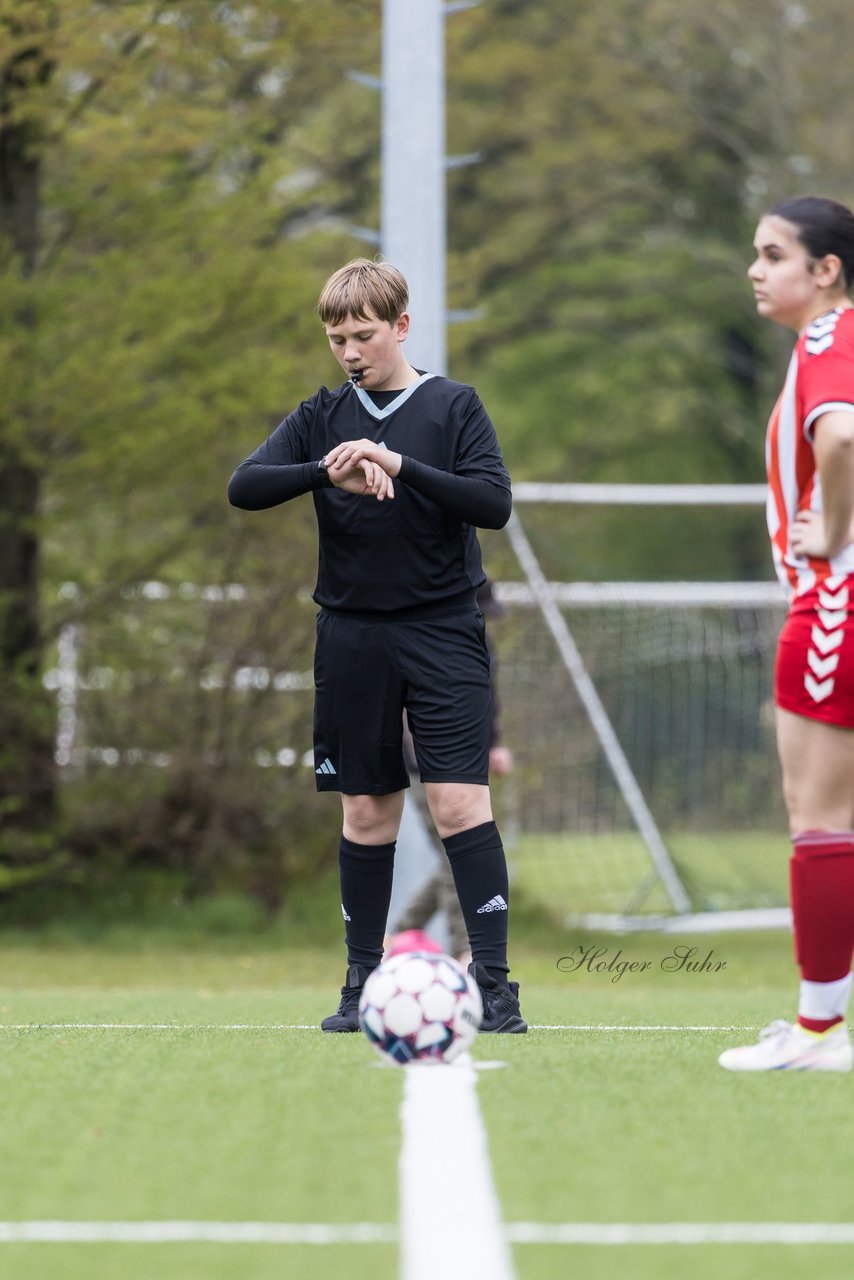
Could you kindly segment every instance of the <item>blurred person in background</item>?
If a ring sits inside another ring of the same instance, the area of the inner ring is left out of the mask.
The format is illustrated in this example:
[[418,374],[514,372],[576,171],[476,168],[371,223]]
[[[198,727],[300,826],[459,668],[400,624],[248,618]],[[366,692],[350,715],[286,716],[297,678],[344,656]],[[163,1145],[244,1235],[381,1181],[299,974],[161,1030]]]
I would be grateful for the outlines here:
[[[436,849],[436,866],[390,924],[391,933],[424,929],[438,912],[447,927],[449,953],[462,963],[468,964],[471,958],[466,927],[458,897],[450,863],[443,850]],[[487,625],[486,636],[490,655],[491,691],[489,729],[489,775],[504,776],[512,772],[514,765],[513,752],[502,742],[500,719],[500,702],[497,683],[497,661]],[[404,754],[412,786],[406,797],[406,804],[416,805],[426,828],[430,827],[430,817],[425,792],[418,778],[418,769],[412,735],[404,724]],[[488,579],[477,592],[477,603],[486,620],[502,617],[505,610],[495,596],[491,583]],[[419,858],[418,848],[406,849],[397,848],[398,857]]]

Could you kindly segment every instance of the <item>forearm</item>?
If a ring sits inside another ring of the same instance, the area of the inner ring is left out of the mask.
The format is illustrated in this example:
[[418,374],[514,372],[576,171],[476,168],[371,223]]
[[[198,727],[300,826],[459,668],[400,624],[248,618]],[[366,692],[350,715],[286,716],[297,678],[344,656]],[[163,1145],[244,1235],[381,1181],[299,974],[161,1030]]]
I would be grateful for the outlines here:
[[827,426],[822,418],[823,431],[817,436],[816,453],[821,488],[826,554],[832,558],[851,540],[852,525],[854,521],[854,414],[828,414]]
[[310,462],[278,465],[261,463],[249,459],[238,466],[228,484],[228,499],[233,506],[247,510],[259,510],[269,508],[321,487],[328,487],[329,482],[319,470],[316,461]]
[[466,523],[480,528],[501,529],[506,525],[510,515],[512,502],[510,490],[502,485],[485,480],[453,474],[426,465],[404,454],[398,475],[400,481],[430,499],[443,509]]
[[828,558],[836,556],[852,539],[854,532],[854,466],[847,468],[841,468],[833,476],[828,486],[823,485],[824,521]]

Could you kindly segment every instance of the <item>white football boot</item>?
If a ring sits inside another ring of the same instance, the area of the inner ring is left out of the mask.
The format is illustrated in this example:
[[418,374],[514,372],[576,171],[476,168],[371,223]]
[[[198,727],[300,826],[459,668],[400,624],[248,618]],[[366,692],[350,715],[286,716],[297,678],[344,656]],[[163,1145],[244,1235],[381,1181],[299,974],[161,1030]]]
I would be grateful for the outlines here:
[[847,1072],[851,1070],[854,1055],[848,1030],[845,1022],[837,1024],[824,1033],[811,1032],[799,1026],[778,1019],[760,1032],[758,1043],[726,1050],[719,1056],[719,1064],[727,1070],[750,1072],[777,1070]]

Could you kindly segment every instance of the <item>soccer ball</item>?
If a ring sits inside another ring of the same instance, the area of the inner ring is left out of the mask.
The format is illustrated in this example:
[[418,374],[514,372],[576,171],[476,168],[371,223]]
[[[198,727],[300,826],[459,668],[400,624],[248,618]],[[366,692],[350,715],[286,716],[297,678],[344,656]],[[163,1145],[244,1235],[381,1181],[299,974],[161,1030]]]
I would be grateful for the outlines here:
[[482,1017],[482,1003],[478,987],[461,965],[445,954],[423,951],[411,951],[392,955],[370,974],[365,983],[359,1006],[360,1025],[371,1044],[385,1061],[402,1065],[413,1062],[450,1062],[470,1046],[478,1032]]

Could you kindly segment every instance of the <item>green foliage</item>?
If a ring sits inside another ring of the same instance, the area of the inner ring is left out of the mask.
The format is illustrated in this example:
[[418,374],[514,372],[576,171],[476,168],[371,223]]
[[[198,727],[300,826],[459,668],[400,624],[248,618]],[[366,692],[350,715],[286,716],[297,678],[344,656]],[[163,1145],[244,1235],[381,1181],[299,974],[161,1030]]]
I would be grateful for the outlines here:
[[[294,879],[327,860],[333,815],[310,795],[311,776],[298,765],[259,768],[257,758],[308,748],[310,694],[235,687],[234,673],[249,667],[306,673],[310,664],[314,538],[309,500],[288,511],[253,517],[227,511],[223,488],[233,466],[304,396],[332,375],[313,307],[325,275],[364,248],[348,228],[379,222],[379,101],[347,72],[380,73],[380,0],[244,6],[166,0],[0,0],[0,290],[0,496],[18,474],[31,481],[29,506],[4,507],[3,546],[37,549],[22,583],[0,555],[0,633],[28,624],[0,679],[6,887],[38,865],[47,881],[139,861],[177,868],[193,894],[216,884],[247,887],[274,905]],[[450,305],[483,308],[483,318],[451,331],[451,373],[477,385],[495,418],[515,477],[596,480],[757,480],[761,475],[762,424],[788,345],[758,327],[743,279],[755,215],[772,199],[804,186],[849,199],[847,69],[836,53],[854,32],[854,13],[844,0],[799,6],[767,0],[746,8],[733,0],[495,1],[447,19],[448,151],[483,153],[481,162],[448,175]],[[62,626],[78,628],[80,756],[64,771],[56,820],[44,698],[31,696]],[[624,576],[641,576],[658,557],[656,532],[594,521],[572,554],[602,569],[612,547]],[[229,604],[186,597],[181,608],[141,602],[139,583],[164,580],[178,602],[182,584],[241,583],[247,596]],[[754,544],[739,533],[723,540],[721,574],[757,573]],[[548,554],[565,565],[569,540],[556,536]],[[28,823],[11,820],[17,797],[30,806]],[[138,762],[168,754],[170,769]],[[39,775],[38,794],[20,781]]]
[[[344,82],[342,60],[354,51],[335,34],[332,4],[290,5],[280,16],[207,4],[79,4],[0,7],[6,67],[23,65],[26,74],[9,76],[2,126],[13,139],[26,129],[26,160],[39,173],[39,206],[29,211],[39,252],[26,273],[18,224],[0,242],[0,273],[6,298],[0,338],[6,393],[0,440],[43,479],[41,509],[26,517],[43,551],[42,631],[22,656],[27,670],[39,661],[36,646],[73,624],[79,649],[78,752],[65,767],[59,830],[29,836],[14,819],[15,795],[6,803],[4,889],[28,879],[87,876],[107,885],[136,861],[178,869],[190,894],[220,882],[250,890],[271,909],[295,874],[325,861],[332,843],[298,758],[311,743],[307,695],[241,689],[234,673],[263,663],[276,673],[310,668],[310,611],[303,602],[314,558],[308,508],[277,523],[273,555],[268,522],[235,516],[225,505],[225,483],[232,467],[327,371],[313,308],[319,281],[353,246],[335,231],[309,246],[294,233],[315,217],[318,183],[309,128],[320,101]],[[239,604],[191,601],[165,621],[156,606],[131,607],[139,584],[157,576],[172,585],[240,582],[247,594]],[[284,748],[297,751],[295,767],[262,769],[255,762]],[[11,730],[13,689],[3,696],[5,728]],[[51,68],[41,80],[28,73],[30,64]],[[20,756],[18,740],[9,735],[3,749]],[[52,756],[52,725],[39,750]]]
[[[759,329],[744,279],[755,217],[771,201],[804,185],[849,199],[853,190],[835,122],[850,114],[835,58],[825,58],[827,39],[854,31],[854,16],[844,4],[795,7],[771,0],[752,6],[619,0],[607,6],[547,1],[534,7],[510,3],[472,12],[452,51],[451,128],[463,136],[451,149],[486,151],[484,162],[453,177],[450,222],[458,306],[483,305],[485,318],[470,330],[455,332],[454,361],[466,365],[493,406],[514,476],[582,480],[757,480],[762,476],[762,428],[781,369],[781,345]],[[830,67],[826,87],[817,69]],[[640,543],[639,564],[650,549]]]

